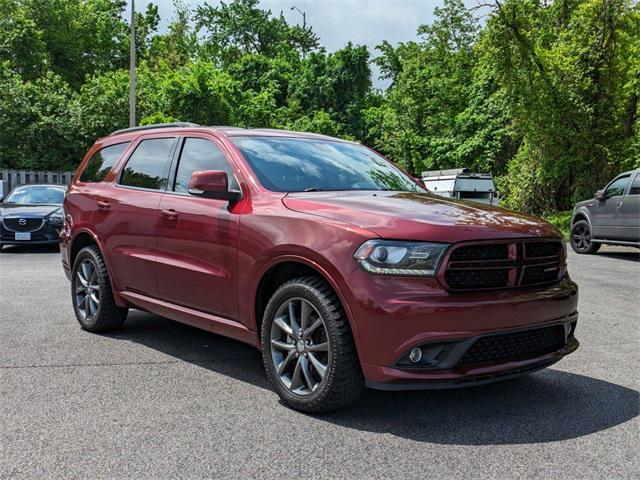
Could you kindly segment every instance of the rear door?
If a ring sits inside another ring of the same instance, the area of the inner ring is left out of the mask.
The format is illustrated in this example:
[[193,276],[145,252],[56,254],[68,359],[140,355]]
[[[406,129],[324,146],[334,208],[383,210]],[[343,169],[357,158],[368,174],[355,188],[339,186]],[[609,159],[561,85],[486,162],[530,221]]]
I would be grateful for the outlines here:
[[191,196],[188,192],[188,185],[193,171],[220,170],[228,172],[230,188],[239,189],[234,171],[222,145],[211,136],[194,134],[181,140],[172,170],[170,185],[160,202],[160,212],[156,229],[158,253],[157,266],[157,280],[160,298],[179,305],[230,319],[237,319],[237,253],[239,229],[239,216],[230,211],[228,201]]
[[621,234],[620,239],[625,241],[640,242],[640,174],[639,172],[631,182],[627,192],[624,196],[622,201],[621,214],[620,218],[621,222]]
[[593,237],[603,239],[618,239],[621,235],[621,211],[624,193],[630,180],[630,175],[626,174],[618,177],[611,182],[605,189],[605,198],[602,200],[595,200],[592,212],[592,219]]
[[162,194],[166,188],[170,163],[177,137],[157,136],[143,136],[133,148],[132,152],[120,172],[116,183],[109,195],[102,199],[98,204],[102,219],[96,226],[109,256],[111,271],[118,290],[135,292],[153,297],[157,297],[157,287],[155,279],[156,239],[154,234],[158,220],[158,208]]

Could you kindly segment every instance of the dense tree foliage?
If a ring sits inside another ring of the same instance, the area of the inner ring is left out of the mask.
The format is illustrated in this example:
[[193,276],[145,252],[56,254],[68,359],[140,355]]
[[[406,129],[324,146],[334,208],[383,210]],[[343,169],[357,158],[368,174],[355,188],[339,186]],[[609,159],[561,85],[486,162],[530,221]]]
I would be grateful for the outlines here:
[[[375,53],[351,43],[336,52],[327,52],[311,27],[289,24],[281,14],[261,9],[258,0],[234,0],[190,9],[178,0],[173,20],[163,33],[158,33],[158,10],[152,4],[136,16],[138,56],[138,122],[145,123],[179,120],[208,124],[297,129],[356,139],[376,148],[416,176],[426,169],[464,167],[496,174],[507,206],[540,214],[567,209],[574,201],[588,196],[618,171],[640,165],[640,137],[637,118],[640,87],[640,7],[631,0],[491,0],[469,11],[460,0],[447,0],[436,11],[436,22],[419,28],[419,40],[395,45],[383,41]],[[0,168],[74,168],[93,139],[128,125],[128,27],[123,0],[0,0]],[[376,62],[391,85],[383,92],[373,88],[370,62]]]

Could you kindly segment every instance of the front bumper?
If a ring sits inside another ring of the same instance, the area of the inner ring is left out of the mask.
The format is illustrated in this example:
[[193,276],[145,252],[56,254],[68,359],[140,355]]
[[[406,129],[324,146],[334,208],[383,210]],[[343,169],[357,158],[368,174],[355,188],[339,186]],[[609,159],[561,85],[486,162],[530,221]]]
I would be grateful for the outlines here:
[[[374,276],[358,270],[345,281],[350,297],[348,301],[356,344],[367,385],[373,388],[392,389],[448,388],[495,381],[549,366],[575,350],[579,345],[573,334],[577,320],[578,286],[567,276],[555,285],[540,287],[468,293],[450,293],[442,289],[435,279]],[[442,343],[449,343],[469,347],[479,338],[529,330],[561,324],[567,333],[563,344],[553,351],[522,355],[479,363],[442,362],[434,366],[407,368],[398,364],[413,348]]]
[[57,227],[48,223],[44,222],[42,226],[36,230],[30,232],[31,240],[16,240],[16,232],[13,231],[6,228],[2,222],[0,222],[0,245],[48,245],[57,244],[59,241],[59,230],[61,226]]

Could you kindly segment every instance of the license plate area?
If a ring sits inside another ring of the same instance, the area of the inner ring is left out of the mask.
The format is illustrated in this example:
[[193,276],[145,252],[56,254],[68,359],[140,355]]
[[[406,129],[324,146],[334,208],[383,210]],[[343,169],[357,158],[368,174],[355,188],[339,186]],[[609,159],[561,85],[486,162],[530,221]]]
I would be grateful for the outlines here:
[[31,239],[31,233],[29,232],[16,232],[15,235],[15,240],[18,241],[30,241]]

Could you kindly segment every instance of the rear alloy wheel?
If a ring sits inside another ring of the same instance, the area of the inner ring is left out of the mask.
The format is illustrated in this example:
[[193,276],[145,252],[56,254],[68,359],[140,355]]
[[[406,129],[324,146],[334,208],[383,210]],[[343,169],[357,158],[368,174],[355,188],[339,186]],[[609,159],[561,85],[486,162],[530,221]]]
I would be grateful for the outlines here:
[[76,257],[74,264],[71,283],[73,307],[78,321],[83,329],[92,332],[101,332],[116,329],[122,326],[126,318],[128,310],[117,306],[114,299],[106,267],[100,251],[96,246],[83,248]]
[[347,406],[359,397],[364,387],[364,382],[348,322],[340,303],[332,289],[320,278],[306,277],[288,281],[278,288],[267,305],[262,326],[262,353],[266,371],[275,389],[285,403],[295,409],[312,413],[326,412]]
[[590,226],[586,220],[581,220],[572,225],[570,242],[573,250],[579,254],[592,254],[597,252],[601,246],[600,243],[596,243],[592,242]]

